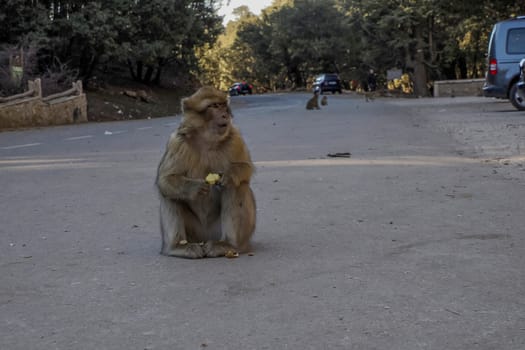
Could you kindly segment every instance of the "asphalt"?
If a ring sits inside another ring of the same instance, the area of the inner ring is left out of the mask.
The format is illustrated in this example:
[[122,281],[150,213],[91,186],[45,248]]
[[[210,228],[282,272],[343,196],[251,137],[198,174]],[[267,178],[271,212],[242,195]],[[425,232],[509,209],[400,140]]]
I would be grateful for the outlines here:
[[[178,117],[149,120],[38,129],[0,133],[0,349],[387,349],[391,350],[434,349],[520,350],[525,348],[525,250],[523,209],[524,187],[521,152],[525,127],[522,114],[503,102],[479,98],[433,99],[377,99],[370,103],[355,94],[329,95],[329,104],[320,111],[305,111],[307,94],[256,95],[232,98],[235,120],[246,140],[258,169],[252,184],[259,207],[253,254],[233,259],[188,260],[159,256],[158,203],[153,183],[157,164],[168,136],[178,123]],[[351,157],[331,157],[327,154],[350,152]]]

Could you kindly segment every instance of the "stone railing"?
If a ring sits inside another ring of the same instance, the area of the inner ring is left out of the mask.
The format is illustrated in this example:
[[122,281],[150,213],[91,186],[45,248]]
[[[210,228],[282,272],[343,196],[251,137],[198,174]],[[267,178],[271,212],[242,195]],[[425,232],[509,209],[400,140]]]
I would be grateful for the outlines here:
[[434,97],[447,97],[470,96],[482,96],[482,87],[485,79],[464,79],[460,80],[452,80],[434,81]]
[[81,81],[74,82],[71,89],[55,94],[44,97],[42,97],[41,83],[40,79],[28,82],[28,91],[23,93],[6,97],[0,97],[0,129],[39,126],[57,125],[74,123],[87,122],[87,101],[86,96],[83,90]]

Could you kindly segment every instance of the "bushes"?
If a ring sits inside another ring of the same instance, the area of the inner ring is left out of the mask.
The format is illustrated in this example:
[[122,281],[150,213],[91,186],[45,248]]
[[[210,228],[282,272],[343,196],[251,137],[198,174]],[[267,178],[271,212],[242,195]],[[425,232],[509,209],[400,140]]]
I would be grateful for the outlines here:
[[26,89],[28,81],[40,78],[42,83],[42,93],[44,97],[70,88],[72,83],[76,80],[77,72],[61,62],[56,58],[52,64],[48,65],[43,65],[38,55],[38,50],[33,47],[22,49],[17,49],[13,47],[8,47],[0,51],[0,96],[7,96],[23,92]]

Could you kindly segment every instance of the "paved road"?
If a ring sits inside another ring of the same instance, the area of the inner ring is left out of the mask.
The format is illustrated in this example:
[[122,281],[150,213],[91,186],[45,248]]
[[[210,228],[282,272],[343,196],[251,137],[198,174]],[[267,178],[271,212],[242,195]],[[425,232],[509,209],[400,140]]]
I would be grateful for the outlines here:
[[[516,350],[525,348],[525,252],[523,208],[524,182],[495,173],[493,165],[465,153],[465,145],[428,121],[428,110],[388,100],[365,101],[350,95],[329,96],[329,105],[320,111],[305,111],[306,94],[234,97],[235,119],[247,141],[258,169],[253,185],[259,207],[254,255],[231,259],[185,260],[160,256],[156,196],[153,185],[156,168],[169,133],[177,126],[178,118],[81,125],[0,133],[0,349],[400,349],[491,349]],[[352,152],[352,158],[329,158],[327,153]]]

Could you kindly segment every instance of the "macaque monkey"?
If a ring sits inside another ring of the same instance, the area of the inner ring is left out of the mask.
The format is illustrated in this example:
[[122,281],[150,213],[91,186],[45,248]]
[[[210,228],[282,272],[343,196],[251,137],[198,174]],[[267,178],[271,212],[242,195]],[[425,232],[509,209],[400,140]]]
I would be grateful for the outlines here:
[[[255,229],[256,219],[256,205],[254,196],[250,186],[250,181],[254,168],[248,149],[239,131],[232,123],[232,115],[227,95],[212,87],[203,87],[189,97],[182,99],[182,120],[176,132],[171,135],[164,154],[158,168],[156,183],[160,196],[160,220],[162,239],[161,254],[186,258],[220,257],[250,251],[250,240]],[[205,180],[210,173],[220,178],[216,184],[211,184]]]
[[316,109],[320,109],[318,101],[319,92],[315,90],[314,95],[314,96],[307,101],[306,108],[308,110]]
[[321,105],[326,106],[328,104],[327,97],[328,96],[323,96],[321,99]]

